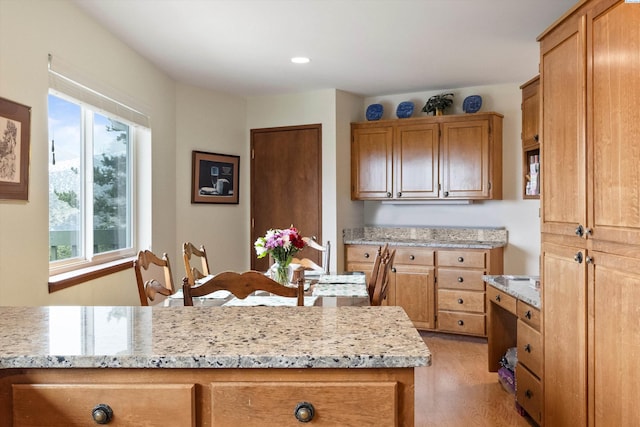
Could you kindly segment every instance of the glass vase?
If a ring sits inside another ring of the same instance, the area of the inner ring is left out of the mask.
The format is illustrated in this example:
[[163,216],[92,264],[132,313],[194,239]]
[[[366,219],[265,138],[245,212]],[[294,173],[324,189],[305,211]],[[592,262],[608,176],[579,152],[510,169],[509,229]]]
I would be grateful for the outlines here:
[[275,281],[283,285],[289,285],[289,265],[291,262],[291,258],[287,258],[289,259],[279,261],[275,261],[272,267],[271,274],[271,278]]

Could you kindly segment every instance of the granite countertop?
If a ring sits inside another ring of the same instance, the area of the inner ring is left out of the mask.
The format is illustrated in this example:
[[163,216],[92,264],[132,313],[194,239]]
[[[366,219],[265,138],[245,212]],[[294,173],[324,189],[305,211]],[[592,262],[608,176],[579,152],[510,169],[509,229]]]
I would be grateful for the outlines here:
[[490,249],[507,246],[507,231],[503,228],[446,227],[365,227],[343,230],[343,244],[363,244],[380,246],[385,244],[394,245],[425,247],[482,249]]
[[97,307],[53,306],[49,307],[0,307],[0,369],[19,368],[314,368],[397,368],[427,366],[431,363],[430,351],[401,307]]
[[539,289],[536,289],[531,283],[530,279],[539,280],[539,276],[529,276],[521,275],[517,276],[511,275],[486,275],[482,277],[486,283],[534,307],[541,310],[541,301]]

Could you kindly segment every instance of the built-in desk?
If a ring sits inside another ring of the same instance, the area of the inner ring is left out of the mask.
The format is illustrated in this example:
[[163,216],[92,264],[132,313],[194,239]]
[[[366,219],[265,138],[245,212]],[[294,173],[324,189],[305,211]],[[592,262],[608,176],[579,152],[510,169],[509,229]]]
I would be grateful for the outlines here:
[[483,280],[489,285],[486,290],[488,321],[487,335],[488,339],[488,369],[492,372],[497,372],[500,366],[499,361],[508,349],[517,346],[518,363],[516,367],[516,401],[537,423],[541,423],[542,417],[542,361],[541,308],[540,293],[531,283],[530,279],[538,279],[528,276],[483,276]]

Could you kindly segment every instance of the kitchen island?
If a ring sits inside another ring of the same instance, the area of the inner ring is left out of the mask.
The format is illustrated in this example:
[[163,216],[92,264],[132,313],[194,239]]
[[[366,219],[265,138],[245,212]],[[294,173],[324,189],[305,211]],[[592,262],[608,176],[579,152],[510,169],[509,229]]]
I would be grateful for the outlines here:
[[414,419],[414,368],[431,364],[430,352],[402,309],[394,307],[1,307],[0,315],[0,425],[28,426],[43,425],[90,425],[104,418],[111,418],[109,425],[210,426],[214,425],[275,426],[296,425],[312,416],[312,425],[367,425],[412,426]]

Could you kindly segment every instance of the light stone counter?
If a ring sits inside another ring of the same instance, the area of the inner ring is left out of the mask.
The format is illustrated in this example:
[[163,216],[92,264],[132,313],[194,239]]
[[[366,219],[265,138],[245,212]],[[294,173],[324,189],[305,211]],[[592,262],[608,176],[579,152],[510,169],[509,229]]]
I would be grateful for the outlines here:
[[363,244],[379,246],[384,244],[410,246],[446,248],[490,249],[507,246],[507,231],[503,228],[446,227],[363,227],[343,230],[343,244]]
[[524,276],[502,275],[486,275],[482,277],[486,283],[532,306],[538,309],[541,309],[541,304],[540,291],[531,284],[530,279],[540,279],[536,276]]
[[0,307],[0,369],[19,368],[309,368],[403,368],[431,365],[431,353],[403,310],[398,307],[90,307],[56,306],[52,307]]

